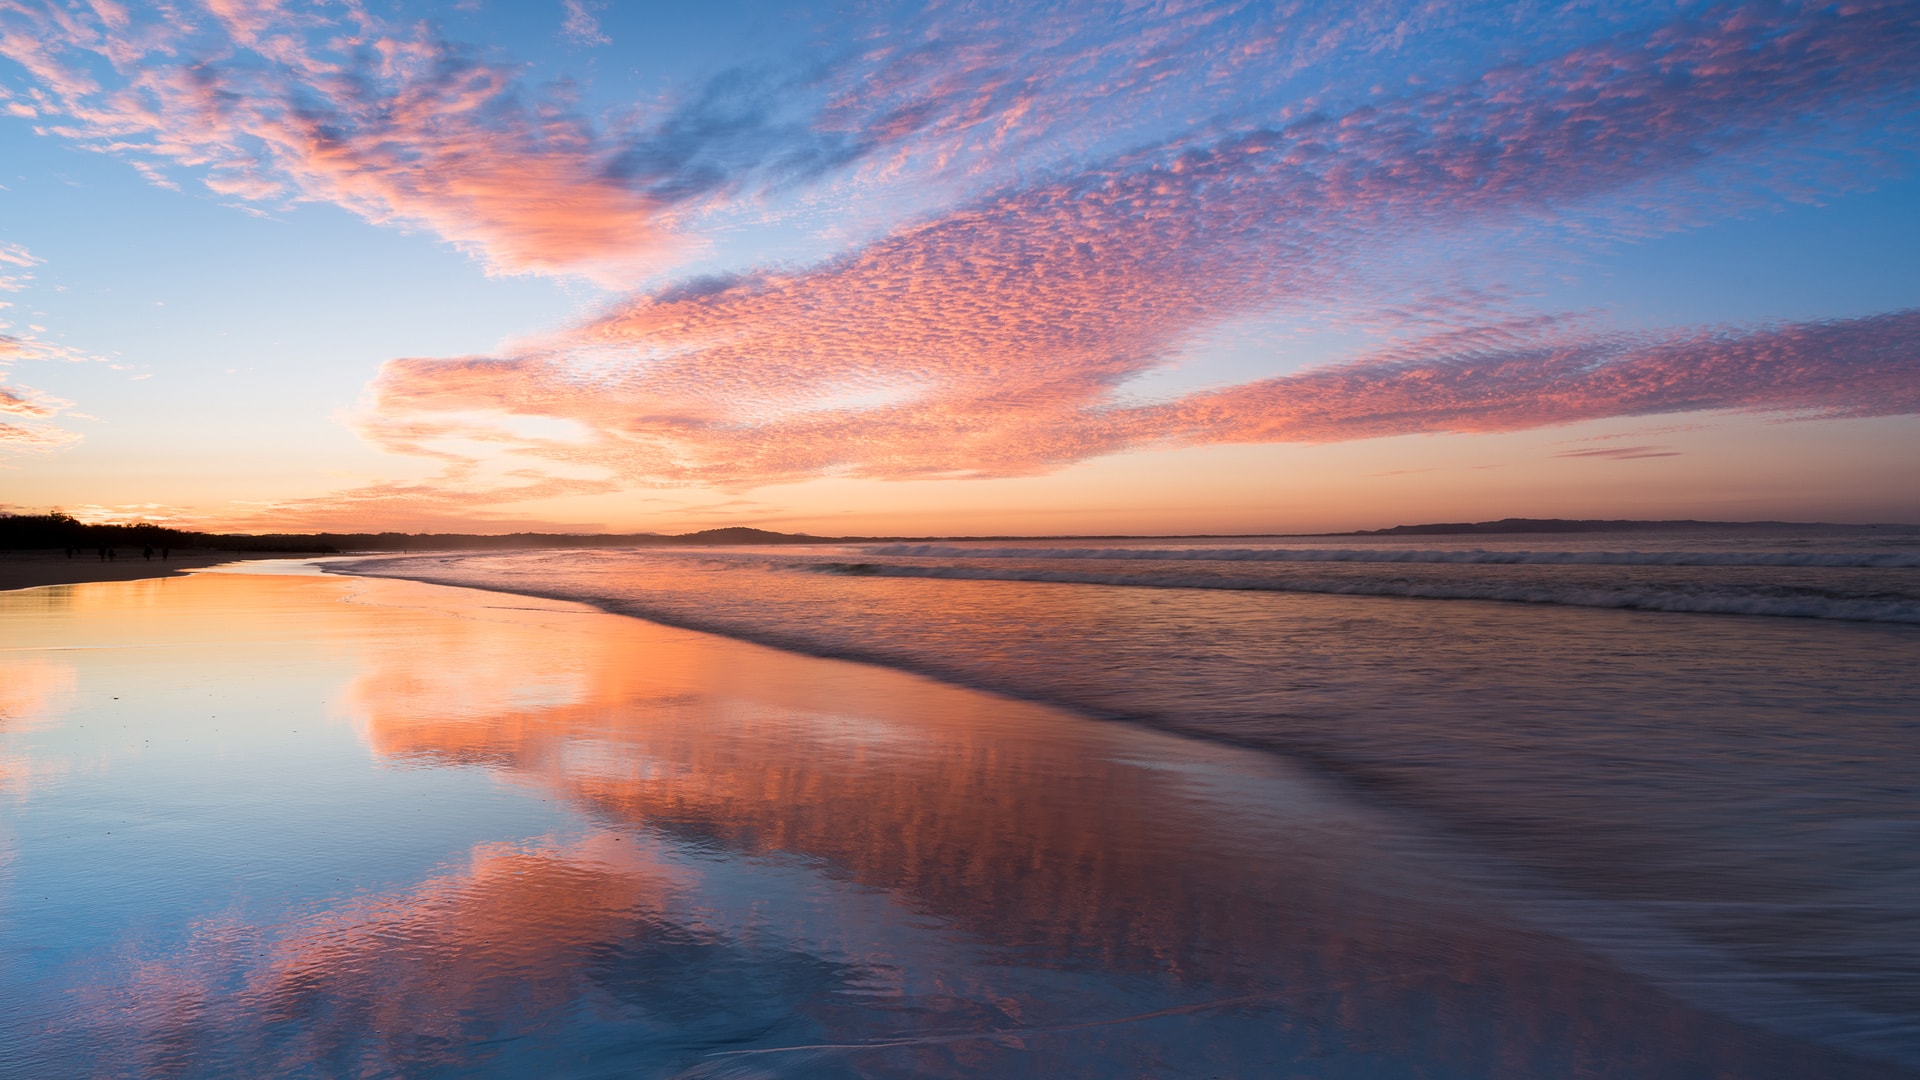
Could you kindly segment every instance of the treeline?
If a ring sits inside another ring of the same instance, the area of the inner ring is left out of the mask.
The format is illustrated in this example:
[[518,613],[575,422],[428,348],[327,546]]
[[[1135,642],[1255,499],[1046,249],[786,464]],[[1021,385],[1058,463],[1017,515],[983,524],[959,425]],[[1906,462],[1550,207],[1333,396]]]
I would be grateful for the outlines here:
[[146,522],[124,524],[86,523],[60,512],[45,514],[0,515],[0,550],[11,550],[129,548],[211,549],[255,552],[336,553],[339,549],[311,536],[268,536],[224,535],[177,529]]
[[817,537],[741,527],[720,528],[679,535],[647,534],[578,534],[525,532],[508,534],[404,533],[222,534],[170,528],[150,523],[118,524],[89,524],[57,512],[37,515],[0,515],[0,550],[82,549],[144,547],[297,554],[330,554],[375,551],[474,550],[567,547],[690,546],[742,544],[795,544],[896,539],[872,537]]

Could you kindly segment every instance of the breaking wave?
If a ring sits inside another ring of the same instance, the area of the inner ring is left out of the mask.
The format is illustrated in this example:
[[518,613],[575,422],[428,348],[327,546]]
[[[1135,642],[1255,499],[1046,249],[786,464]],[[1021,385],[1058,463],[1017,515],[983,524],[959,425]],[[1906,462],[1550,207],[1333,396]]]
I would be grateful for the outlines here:
[[[1683,613],[1764,616],[1920,625],[1920,598],[1902,595],[1861,595],[1794,586],[1693,583],[1548,584],[1467,579],[1265,577],[1144,571],[1116,572],[1051,568],[829,561],[797,564],[800,569],[832,574],[912,578],[1014,581],[1169,588],[1191,588],[1459,600],[1479,600]],[[1497,552],[1426,552],[1433,555],[1477,554],[1506,555]],[[1861,565],[1797,563],[1780,565]]]

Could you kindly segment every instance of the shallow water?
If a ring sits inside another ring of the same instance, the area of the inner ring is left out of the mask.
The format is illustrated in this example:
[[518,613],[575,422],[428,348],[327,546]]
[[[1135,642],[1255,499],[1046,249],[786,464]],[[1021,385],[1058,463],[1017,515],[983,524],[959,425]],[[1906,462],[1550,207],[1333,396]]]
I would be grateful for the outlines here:
[[1456,872],[1502,892],[1515,918],[1579,942],[1703,1007],[1910,1066],[1920,1066],[1920,624],[1920,536],[1909,530],[1843,528],[1455,538],[1415,537],[1215,542],[894,544],[748,550],[509,553],[362,561],[352,569],[591,601],[607,608],[822,655],[853,657],[1079,710],[1267,749],[1342,785],[1352,799],[1406,815],[1473,854]]
[[0,593],[0,1072],[8,1075],[1153,1076],[1886,1076],[1901,1069],[1708,1006],[1627,971],[1633,954],[1581,945],[1553,924],[1580,917],[1580,895],[1518,886],[1485,847],[1283,756],[1096,719],[867,665],[816,659],[549,601],[396,581],[203,573],[189,578]]

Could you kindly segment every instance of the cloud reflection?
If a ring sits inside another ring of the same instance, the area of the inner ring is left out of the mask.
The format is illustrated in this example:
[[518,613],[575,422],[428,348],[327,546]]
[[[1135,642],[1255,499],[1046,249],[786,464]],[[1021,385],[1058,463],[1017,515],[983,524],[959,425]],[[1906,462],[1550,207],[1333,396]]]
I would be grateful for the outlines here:
[[[77,695],[76,673],[70,665],[39,656],[16,654],[0,660],[0,738],[13,737],[54,724],[73,704]],[[42,781],[66,772],[71,763],[56,758],[20,752],[0,744],[0,797],[23,798]],[[4,830],[0,830],[0,867],[6,862]],[[14,601],[14,610],[28,608],[28,602]],[[45,602],[54,607],[59,601],[49,596]]]
[[[570,807],[584,828],[579,838],[486,843],[424,881],[254,919],[237,912],[199,923],[186,944],[140,966],[130,987],[89,998],[88,1015],[113,1018],[116,1045],[138,1047],[144,1069],[397,1071],[588,1060],[656,1074],[737,1066],[735,1050],[781,1051],[760,1064],[944,1075],[1109,1075],[1152,1045],[1199,1070],[1234,1074],[1273,1060],[1429,1069],[1439,1061],[1465,1074],[1518,1077],[1575,1071],[1582,1061],[1652,1076],[1676,1062],[1712,1061],[1741,1076],[1815,1063],[1809,1052],[1682,1007],[1552,941],[1506,929],[1477,902],[1408,868],[1395,828],[1322,789],[1224,751],[928,683],[901,674],[777,653],[558,604],[394,583],[268,580],[255,597],[305,612],[311,632],[355,643],[348,706],[378,756],[415,774],[473,767]],[[230,596],[253,578],[207,585]]]

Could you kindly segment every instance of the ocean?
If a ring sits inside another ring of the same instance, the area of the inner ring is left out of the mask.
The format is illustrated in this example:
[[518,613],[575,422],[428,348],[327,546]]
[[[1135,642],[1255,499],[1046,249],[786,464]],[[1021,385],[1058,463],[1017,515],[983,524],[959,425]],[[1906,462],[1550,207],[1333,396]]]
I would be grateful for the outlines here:
[[1446,875],[1495,897],[1515,925],[1567,941],[1693,1005],[1748,1024],[1908,1068],[1920,1068],[1920,531],[1904,528],[1763,526],[1569,534],[827,544],[757,548],[578,550],[404,556],[337,563],[335,569],[559,599],[802,653],[878,664],[1122,724],[1141,725],[1272,753],[1320,775],[1369,811],[1399,816],[1436,840],[1430,858]]
[[1920,543],[1912,530],[1763,528],[1541,536],[1269,538],[556,550],[255,562],[163,578],[0,591],[0,1076],[841,1078],[1662,1078],[1891,1080],[1920,1073]]

